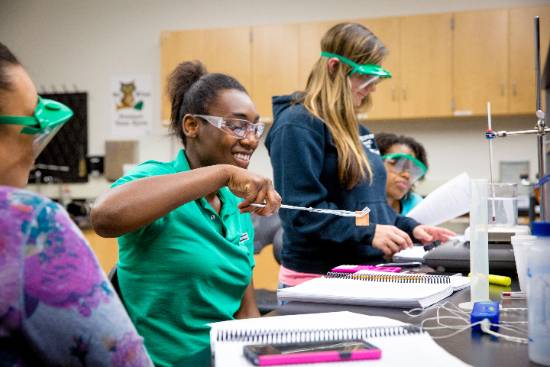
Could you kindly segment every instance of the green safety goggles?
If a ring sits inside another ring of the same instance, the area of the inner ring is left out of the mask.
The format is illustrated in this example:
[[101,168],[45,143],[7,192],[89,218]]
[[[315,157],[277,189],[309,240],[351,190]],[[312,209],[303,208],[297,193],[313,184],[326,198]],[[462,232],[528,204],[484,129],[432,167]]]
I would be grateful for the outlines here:
[[0,115],[0,124],[17,125],[25,126],[21,131],[22,134],[35,135],[33,142],[33,150],[35,159],[61,128],[73,115],[73,111],[68,107],[63,104],[53,100],[47,99],[43,99],[38,95],[38,101],[34,112],[32,116],[4,116]]
[[349,75],[359,74],[368,77],[367,81],[360,86],[360,88],[365,88],[370,84],[382,78],[391,78],[392,76],[390,72],[379,65],[373,64],[359,64],[343,56],[336,54],[328,52],[321,52],[321,56],[329,58],[336,58],[343,63],[351,67],[352,69]]
[[427,172],[427,167],[420,161],[411,155],[403,153],[393,153],[391,154],[386,154],[381,157],[389,168],[396,174],[400,174],[404,172],[408,173],[409,177],[409,182],[411,185],[423,177]]

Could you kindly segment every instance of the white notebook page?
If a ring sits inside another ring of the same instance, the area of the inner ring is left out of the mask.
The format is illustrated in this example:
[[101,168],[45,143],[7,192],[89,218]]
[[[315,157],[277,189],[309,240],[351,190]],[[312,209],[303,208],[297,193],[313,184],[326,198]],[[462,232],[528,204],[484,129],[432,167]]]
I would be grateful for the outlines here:
[[[388,318],[363,315],[349,312],[337,312],[335,313],[326,313],[270,317],[242,320],[235,320],[212,324],[211,339],[216,367],[231,366],[231,367],[252,366],[245,358],[242,351],[244,345],[255,344],[251,342],[216,342],[216,335],[226,332],[234,332],[238,330],[291,330],[337,328],[349,328],[406,325],[399,321]],[[301,364],[296,366],[304,367],[309,366],[313,367],[334,366],[352,367],[359,366],[443,366],[450,367],[467,365],[447,352],[434,342],[427,333],[387,337],[369,338],[368,341],[382,350],[382,358],[378,360],[338,362],[329,363]]]
[[315,278],[294,287],[279,289],[277,294],[279,299],[289,301],[301,301],[323,303],[355,304],[364,305],[398,307],[402,308],[427,307],[452,294],[454,288],[448,283],[401,283],[366,281],[349,279],[325,278]]

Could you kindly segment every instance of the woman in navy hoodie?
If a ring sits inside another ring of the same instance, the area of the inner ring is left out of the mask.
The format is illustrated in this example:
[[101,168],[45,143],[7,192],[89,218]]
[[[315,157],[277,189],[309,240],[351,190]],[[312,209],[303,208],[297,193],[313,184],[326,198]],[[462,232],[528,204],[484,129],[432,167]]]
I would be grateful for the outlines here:
[[453,233],[445,229],[423,225],[410,218],[397,215],[388,205],[386,197],[386,173],[372,133],[358,122],[356,113],[370,103],[370,96],[378,82],[392,75],[380,66],[388,51],[375,35],[362,25],[353,23],[343,23],[330,28],[321,41],[321,56],[312,69],[304,92],[273,98],[274,123],[265,141],[274,171],[275,186],[285,204],[347,210],[360,210],[367,206],[371,209],[369,226],[356,226],[353,218],[298,211],[280,210],[280,215],[284,229],[282,263],[279,279],[283,286],[292,286],[325,273],[335,266],[343,264],[362,264],[380,261],[383,255],[389,256],[412,245],[412,238],[423,243],[438,240],[447,240]]

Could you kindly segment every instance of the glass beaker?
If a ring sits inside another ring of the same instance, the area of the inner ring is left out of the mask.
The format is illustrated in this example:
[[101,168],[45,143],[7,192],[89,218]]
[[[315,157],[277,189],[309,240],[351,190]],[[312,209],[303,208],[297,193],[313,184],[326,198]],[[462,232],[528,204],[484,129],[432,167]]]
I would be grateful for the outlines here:
[[488,222],[490,225],[511,227],[517,225],[518,211],[518,190],[517,183],[494,183],[488,185]]

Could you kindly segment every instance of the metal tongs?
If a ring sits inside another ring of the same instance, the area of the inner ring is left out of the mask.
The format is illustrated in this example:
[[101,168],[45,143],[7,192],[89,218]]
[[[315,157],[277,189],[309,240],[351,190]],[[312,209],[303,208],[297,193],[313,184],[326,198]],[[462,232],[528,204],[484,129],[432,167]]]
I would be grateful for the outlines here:
[[[365,208],[360,211],[355,212],[355,211],[340,210],[332,209],[324,209],[308,207],[304,207],[281,204],[280,208],[284,209],[299,210],[317,213],[335,215],[345,217],[355,217],[359,218],[363,217],[371,212],[367,205]],[[261,208],[265,207],[265,204],[252,203],[250,206]]]

